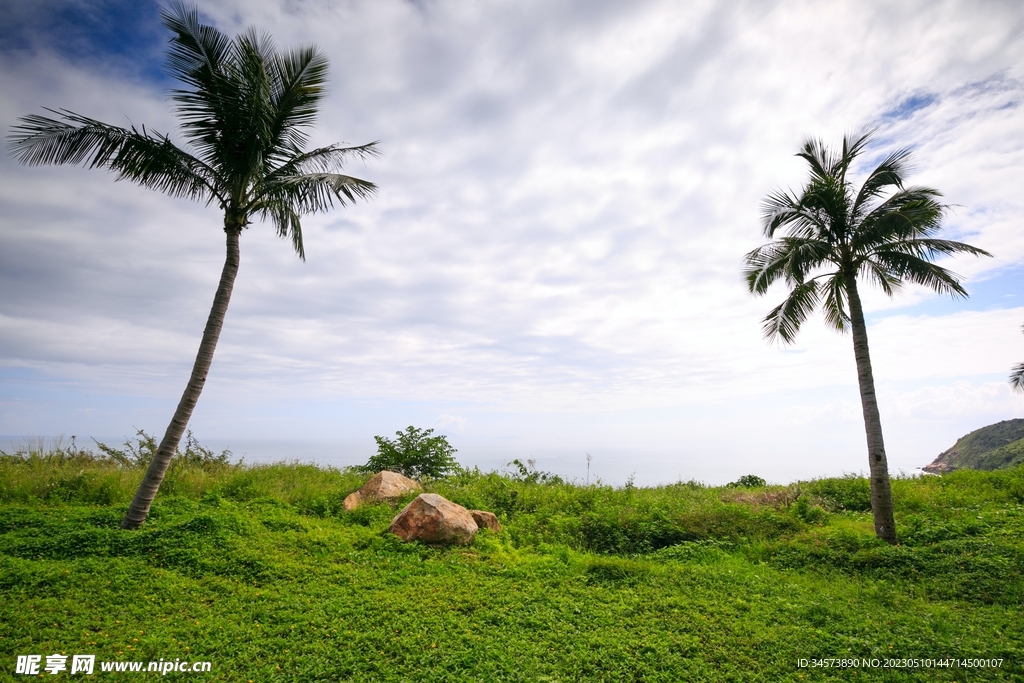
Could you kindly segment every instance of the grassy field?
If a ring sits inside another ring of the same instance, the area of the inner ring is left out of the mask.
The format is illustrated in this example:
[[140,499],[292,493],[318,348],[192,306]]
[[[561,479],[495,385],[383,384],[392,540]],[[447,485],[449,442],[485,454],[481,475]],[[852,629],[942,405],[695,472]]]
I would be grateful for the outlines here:
[[[384,504],[345,513],[340,502],[369,476],[296,464],[247,467],[202,458],[182,459],[173,466],[143,530],[122,532],[118,524],[142,472],[126,460],[63,449],[0,456],[0,678],[14,681],[17,654],[65,655],[96,654],[96,679],[153,678],[159,675],[100,672],[101,661],[210,661],[209,673],[168,673],[171,679],[203,681],[991,681],[1024,680],[1024,469],[893,480],[901,544],[891,547],[873,540],[866,480],[853,477],[802,482],[785,487],[706,487],[693,482],[650,488],[573,485],[525,471],[514,476],[473,472],[425,485],[463,506],[495,511],[505,527],[499,535],[481,531],[471,547],[441,549],[402,543],[384,532],[395,511]],[[825,658],[879,660],[1001,660],[1001,667],[948,667],[824,669],[798,664]],[[63,672],[46,680],[84,677]]]

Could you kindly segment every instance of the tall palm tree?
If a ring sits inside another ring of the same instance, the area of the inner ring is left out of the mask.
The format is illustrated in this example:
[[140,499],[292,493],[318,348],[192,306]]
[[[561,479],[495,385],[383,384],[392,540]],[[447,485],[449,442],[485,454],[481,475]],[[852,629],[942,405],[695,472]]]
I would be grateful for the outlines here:
[[299,257],[304,260],[300,216],[373,196],[375,184],[339,173],[346,158],[377,156],[376,142],[351,148],[335,144],[303,152],[327,78],[328,59],[314,46],[280,54],[268,35],[251,29],[232,39],[211,26],[200,23],[197,8],[175,2],[161,12],[164,25],[172,32],[168,57],[169,72],[186,86],[172,92],[187,148],[175,146],[167,136],[145,128],[120,128],[62,109],[49,111],[59,118],[28,114],[11,131],[8,148],[18,160],[28,165],[79,164],[112,170],[118,177],[171,195],[216,204],[223,211],[226,240],[226,259],[190,379],[165,434],[121,525],[131,530],[142,526],[206,381],[239,265],[239,237],[255,218],[271,220],[280,236],[289,238]]
[[890,543],[896,542],[891,490],[858,280],[871,282],[891,297],[907,280],[955,296],[967,296],[956,275],[930,261],[937,256],[963,253],[988,256],[987,252],[969,245],[935,238],[947,207],[939,202],[940,193],[932,188],[903,186],[909,164],[910,150],[894,151],[869,174],[857,191],[848,176],[855,160],[866,148],[871,132],[845,137],[839,155],[827,148],[821,140],[807,140],[798,154],[809,165],[810,179],[799,195],[777,190],[763,201],[764,234],[773,241],[746,254],[744,274],[750,291],[761,296],[781,278],[791,290],[785,300],[763,319],[765,338],[791,343],[805,319],[821,303],[826,322],[838,332],[851,331],[867,439],[872,507],[876,536]]

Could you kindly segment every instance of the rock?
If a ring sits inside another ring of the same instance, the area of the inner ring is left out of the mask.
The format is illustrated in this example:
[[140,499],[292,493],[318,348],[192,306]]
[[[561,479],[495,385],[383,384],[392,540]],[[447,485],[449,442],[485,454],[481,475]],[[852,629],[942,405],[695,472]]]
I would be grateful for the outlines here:
[[357,491],[347,497],[343,503],[344,509],[349,512],[364,503],[387,502],[393,504],[409,493],[423,490],[419,483],[400,474],[386,470],[377,473]]
[[479,510],[468,511],[480,529],[488,529],[496,533],[501,532],[501,527],[500,522],[495,514],[491,512]]
[[357,508],[362,501],[362,497],[359,491],[357,491],[350,494],[344,499],[343,504],[345,511],[351,511]]
[[404,541],[418,540],[430,544],[453,544],[468,545],[472,542],[478,527],[469,511],[437,494],[425,493],[420,495],[407,506],[393,519],[388,531],[398,536]]

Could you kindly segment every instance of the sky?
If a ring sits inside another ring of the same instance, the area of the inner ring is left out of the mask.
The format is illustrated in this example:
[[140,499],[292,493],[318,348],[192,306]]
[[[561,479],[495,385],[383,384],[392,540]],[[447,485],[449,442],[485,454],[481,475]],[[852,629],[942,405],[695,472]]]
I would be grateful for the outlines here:
[[[807,168],[794,154],[809,136],[837,146],[847,133],[876,128],[857,178],[898,147],[913,150],[912,184],[937,188],[949,206],[942,235],[988,250],[993,258],[962,256],[938,261],[961,276],[970,298],[952,299],[909,285],[891,299],[870,288],[863,296],[890,471],[912,473],[969,431],[1024,414],[1024,397],[1009,390],[1008,371],[1024,359],[1024,115],[1024,6],[1015,1],[780,2],[336,0],[210,0],[198,4],[204,20],[232,36],[253,25],[269,30],[282,50],[318,44],[330,60],[329,90],[309,144],[380,142],[382,158],[351,163],[346,171],[380,186],[375,199],[304,219],[305,263],[267,224],[253,224],[241,237],[241,268],[209,378],[189,426],[201,442],[253,461],[293,458],[341,466],[362,463],[376,450],[373,438],[413,425],[447,435],[463,465],[499,470],[516,457],[571,479],[649,485],[692,479],[718,485],[752,473],[778,483],[866,470],[866,449],[851,341],[813,316],[790,347],[764,341],[760,321],[786,294],[782,285],[760,298],[748,294],[741,272],[744,254],[763,243],[760,204],[771,191],[801,188]],[[139,429],[161,436],[188,378],[224,258],[222,219],[215,208],[171,198],[81,167],[26,167],[0,154],[0,432],[8,449],[31,438],[122,441]],[[0,119],[5,137],[20,116],[60,107],[117,125],[147,125],[181,143],[163,64],[167,41],[156,3],[124,0],[0,0]]]

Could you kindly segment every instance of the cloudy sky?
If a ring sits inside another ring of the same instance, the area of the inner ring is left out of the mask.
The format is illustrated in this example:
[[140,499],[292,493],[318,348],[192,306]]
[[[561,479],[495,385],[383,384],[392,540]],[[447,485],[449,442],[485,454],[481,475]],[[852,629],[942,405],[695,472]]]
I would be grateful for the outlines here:
[[[447,434],[463,463],[495,469],[514,457],[535,457],[539,467],[582,479],[591,453],[591,477],[648,484],[693,478],[719,484],[751,472],[779,482],[867,469],[851,341],[813,317],[790,348],[765,343],[759,321],[785,294],[781,288],[760,299],[745,293],[742,255],[762,243],[759,202],[776,188],[800,188],[806,170],[793,154],[808,135],[837,144],[846,132],[878,127],[862,170],[896,147],[913,148],[917,167],[910,182],[938,188],[951,206],[944,234],[988,250],[995,258],[958,257],[942,264],[961,275],[971,298],[953,301],[909,286],[895,298],[866,294],[870,338],[891,470],[912,472],[973,428],[1023,415],[1024,400],[1006,384],[1010,367],[1024,359],[1024,115],[1024,6],[1015,1],[799,2],[331,0],[212,0],[199,3],[206,20],[232,35],[253,24],[268,29],[282,48],[317,43],[331,60],[330,87],[311,144],[381,142],[383,157],[347,169],[381,186],[375,200],[304,220],[306,263],[266,225],[253,225],[242,237],[242,264],[214,366],[190,426],[201,440],[255,460],[291,456],[341,464],[361,462],[374,451],[373,438],[413,424]],[[161,435],[185,385],[223,261],[222,219],[216,210],[122,183],[100,170],[22,167],[6,153],[0,160],[0,433],[10,439],[58,435],[122,439],[139,428]],[[19,116],[61,107],[118,125],[140,125],[177,135],[163,59],[167,39],[155,3],[126,0],[0,0],[0,120],[6,135]]]

